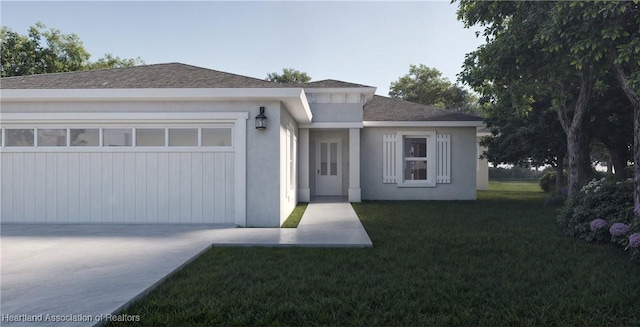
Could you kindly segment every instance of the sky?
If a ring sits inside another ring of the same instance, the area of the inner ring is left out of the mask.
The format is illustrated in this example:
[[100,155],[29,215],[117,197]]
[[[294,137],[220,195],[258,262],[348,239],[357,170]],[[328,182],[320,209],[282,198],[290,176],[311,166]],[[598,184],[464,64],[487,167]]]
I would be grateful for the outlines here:
[[478,28],[466,29],[456,16],[457,5],[446,1],[381,2],[363,1],[352,2],[330,1],[326,2],[220,1],[79,1],[59,2],[9,1],[1,0],[0,4],[1,24],[20,34],[27,35],[29,26],[39,22],[68,34],[77,34],[94,61],[108,53],[125,58],[141,58],[147,64],[178,62],[263,79],[271,72],[281,72],[283,68],[293,68],[307,73],[313,80],[334,79],[377,87],[376,95],[388,95],[390,83],[408,73],[410,64],[423,64],[437,69],[452,82],[456,81],[466,54],[474,50],[483,43],[483,38],[476,38],[475,33]]

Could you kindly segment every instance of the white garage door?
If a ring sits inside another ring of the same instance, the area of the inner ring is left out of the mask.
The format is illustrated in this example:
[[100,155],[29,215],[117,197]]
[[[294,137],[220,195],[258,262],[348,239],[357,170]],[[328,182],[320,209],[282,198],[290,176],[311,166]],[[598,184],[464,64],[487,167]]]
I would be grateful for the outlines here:
[[66,127],[59,125],[3,125],[1,145],[1,222],[38,223],[175,223],[198,224],[240,224],[238,212],[236,173],[243,165],[237,165],[236,148],[238,143],[235,123],[219,122],[203,124],[192,124],[102,125],[98,124]]

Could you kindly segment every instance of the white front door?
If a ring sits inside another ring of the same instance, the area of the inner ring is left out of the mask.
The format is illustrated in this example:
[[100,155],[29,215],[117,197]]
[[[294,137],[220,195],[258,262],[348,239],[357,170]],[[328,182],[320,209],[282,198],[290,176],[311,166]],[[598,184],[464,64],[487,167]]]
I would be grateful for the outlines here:
[[342,195],[342,143],[340,139],[318,139],[316,145],[316,195],[328,195],[333,196]]

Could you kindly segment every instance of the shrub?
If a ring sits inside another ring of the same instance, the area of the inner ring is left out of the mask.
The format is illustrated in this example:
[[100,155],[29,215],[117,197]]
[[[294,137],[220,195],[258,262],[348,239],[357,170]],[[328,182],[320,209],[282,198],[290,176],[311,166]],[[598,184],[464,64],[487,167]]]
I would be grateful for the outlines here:
[[[539,185],[542,191],[546,193],[550,192],[555,193],[556,172],[553,170],[545,170],[545,173],[540,177],[539,181]],[[564,185],[566,185],[566,172],[565,172],[563,184]]]
[[601,241],[606,238],[611,234],[601,235],[593,232],[590,227],[590,223],[596,218],[600,218],[604,219],[610,223],[621,223],[630,224],[633,219],[633,181],[629,179],[625,181],[617,181],[613,179],[603,178],[599,180],[593,180],[583,187],[578,193],[573,195],[561,212],[557,220],[566,234],[584,239],[588,241]]
[[611,241],[616,244],[623,246],[625,246],[628,241],[628,235],[630,231],[629,225],[624,223],[613,223],[609,229],[609,232],[611,236]]

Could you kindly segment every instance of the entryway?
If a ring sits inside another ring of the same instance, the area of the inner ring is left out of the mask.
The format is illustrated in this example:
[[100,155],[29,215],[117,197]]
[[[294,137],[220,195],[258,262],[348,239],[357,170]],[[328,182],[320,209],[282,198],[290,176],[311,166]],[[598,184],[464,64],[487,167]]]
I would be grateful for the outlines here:
[[341,139],[318,139],[316,142],[316,178],[316,190],[315,194],[319,196],[337,196],[342,195],[342,143]]

